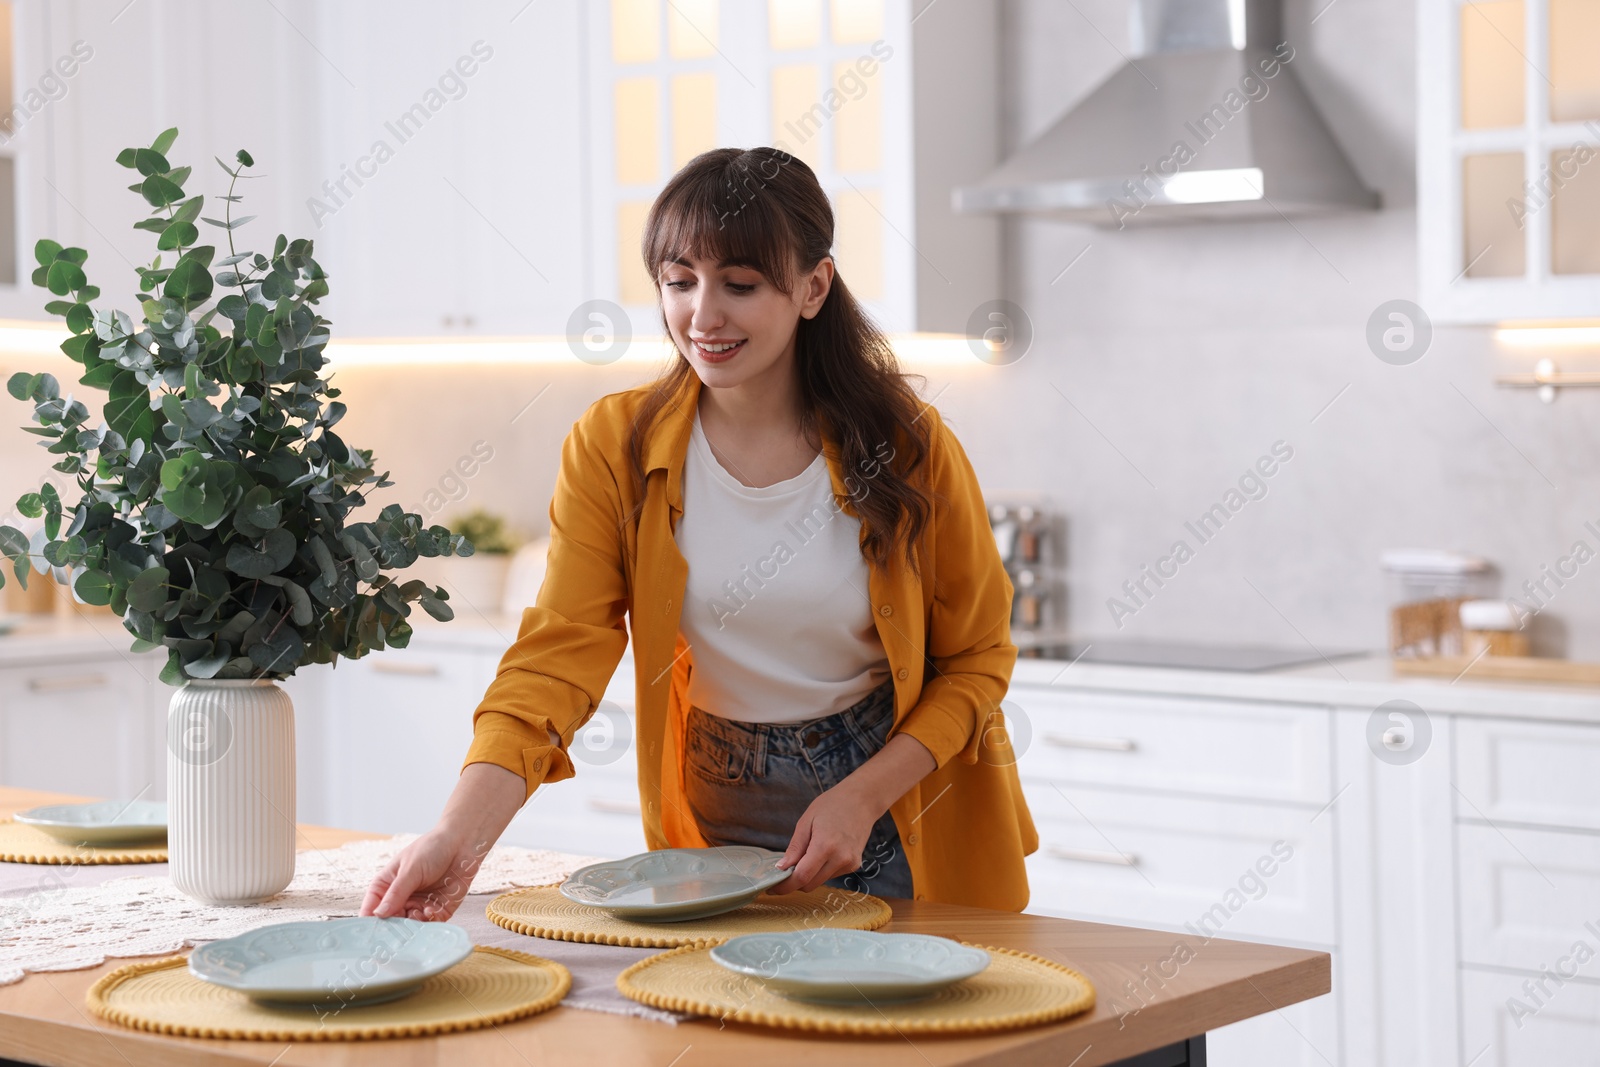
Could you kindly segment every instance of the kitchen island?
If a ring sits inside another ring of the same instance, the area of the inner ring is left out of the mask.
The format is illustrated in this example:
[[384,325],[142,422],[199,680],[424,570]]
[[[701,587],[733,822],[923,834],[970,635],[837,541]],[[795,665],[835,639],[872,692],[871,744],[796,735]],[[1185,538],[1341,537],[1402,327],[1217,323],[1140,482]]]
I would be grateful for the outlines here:
[[[1213,1032],[1211,1056],[1236,1067],[1516,1066],[1543,1043],[1600,1042],[1600,952],[1561,991],[1562,1011],[1540,1011],[1521,989],[1587,941],[1600,855],[1600,688],[1571,685],[1403,675],[1381,654],[1260,672],[1139,667],[1021,657],[1002,708],[1042,847],[1028,858],[1029,914],[1286,945],[1334,956],[1333,992]],[[298,711],[300,816],[306,821],[395,833],[428,830],[453,786],[471,734],[470,713],[516,632],[515,618],[464,614],[453,624],[420,623],[408,650],[300,673],[287,684]],[[111,623],[28,627],[0,640],[0,781],[39,789],[164,796],[163,722],[171,690],[155,681],[155,659],[127,653],[128,635]],[[625,653],[599,710],[571,745],[577,776],[537,791],[506,829],[505,843],[626,856],[644,848],[632,740],[633,668]]]
[[[262,1064],[418,1065],[638,1064],[643,1065],[833,1062],[884,1065],[1069,1064],[1079,1067],[1113,1064],[1164,1067],[1204,1063],[1204,1032],[1329,992],[1331,959],[1326,953],[1216,939],[1207,942],[1164,978],[1151,976],[1174,953],[1174,937],[1154,931],[918,901],[890,900],[894,915],[884,931],[931,934],[1031,952],[1075,968],[1089,977],[1098,991],[1094,1010],[1060,1023],[980,1037],[867,1039],[802,1035],[699,1018],[678,1025],[562,1007],[512,1023],[439,1037],[344,1043],[202,1040],[143,1033],[105,1022],[87,1013],[84,994],[98,977],[130,961],[122,958],[79,971],[34,973],[0,990],[0,1056],[7,1062],[85,1067],[114,1063],[166,1067]],[[0,816],[39,804],[91,799],[0,787]],[[327,848],[374,834],[308,825],[300,827],[304,847]],[[166,865],[129,865],[129,872],[156,874]],[[527,937],[524,950],[539,955],[541,939]],[[1127,991],[1145,989],[1137,1000]]]

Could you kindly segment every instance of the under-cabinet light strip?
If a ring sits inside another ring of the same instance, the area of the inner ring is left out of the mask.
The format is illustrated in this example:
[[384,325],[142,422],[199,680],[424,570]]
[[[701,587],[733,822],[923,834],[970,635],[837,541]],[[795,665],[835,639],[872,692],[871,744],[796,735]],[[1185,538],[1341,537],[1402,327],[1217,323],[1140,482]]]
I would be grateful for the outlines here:
[[[325,349],[332,368],[371,366],[474,364],[579,364],[583,361],[567,339],[560,337],[443,339],[395,340],[383,339],[334,341]],[[965,337],[958,335],[913,334],[890,336],[892,347],[903,362],[921,365],[981,364]],[[53,356],[66,359],[58,346],[70,335],[64,330],[12,320],[0,320],[0,356]],[[595,365],[664,363],[671,352],[665,339],[656,334],[631,340],[625,351],[612,360],[597,354],[585,361]]]

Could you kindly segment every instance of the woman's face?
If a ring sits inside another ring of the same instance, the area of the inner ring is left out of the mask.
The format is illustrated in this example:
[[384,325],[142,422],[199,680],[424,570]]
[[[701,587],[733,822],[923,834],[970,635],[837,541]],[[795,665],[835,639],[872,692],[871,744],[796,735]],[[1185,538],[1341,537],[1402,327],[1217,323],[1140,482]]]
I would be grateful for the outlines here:
[[833,274],[832,257],[824,257],[811,272],[798,278],[793,293],[782,292],[758,270],[742,264],[712,262],[704,259],[669,261],[662,270],[661,297],[665,319],[678,350],[688,358],[704,384],[719,387],[735,386],[792,361],[798,320],[815,316],[826,298]]

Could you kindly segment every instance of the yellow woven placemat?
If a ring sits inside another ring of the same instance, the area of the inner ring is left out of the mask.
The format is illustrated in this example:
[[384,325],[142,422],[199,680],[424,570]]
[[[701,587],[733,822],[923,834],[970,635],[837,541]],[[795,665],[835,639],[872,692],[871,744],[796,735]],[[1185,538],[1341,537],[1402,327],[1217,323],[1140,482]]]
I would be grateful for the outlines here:
[[1059,1020],[1091,1009],[1095,1002],[1095,989],[1083,974],[1042,957],[1012,949],[977,946],[991,954],[991,965],[982,972],[921,1000],[898,1003],[839,1005],[806,1003],[770,991],[757,979],[737,974],[718,965],[710,957],[711,946],[685,946],[635,963],[618,974],[617,987],[626,997],[648,1006],[770,1027],[857,1035],[968,1034],[1012,1029]]
[[0,820],[0,861],[42,864],[107,864],[168,862],[168,853],[165,845],[144,846],[132,848],[105,848],[64,844],[38,829],[6,817]]
[[87,1004],[98,1016],[131,1028],[178,1036],[285,1041],[326,1041],[419,1036],[476,1029],[538,1013],[557,1005],[571,988],[571,973],[560,963],[514,950],[477,945],[471,955],[445,972],[428,979],[420,990],[396,1000],[372,1005],[331,1010],[314,1007],[271,1007],[258,1004],[242,994],[190,976],[184,956],[128,965],[102,976],[87,992]]
[[766,893],[739,909],[702,919],[665,923],[647,923],[617,919],[596,908],[566,899],[555,885],[519,889],[494,898],[487,907],[487,917],[496,924],[522,934],[560,940],[629,946],[663,948],[720,942],[738,934],[779,932],[818,927],[875,931],[893,917],[889,905],[877,897],[827,887],[775,896]]

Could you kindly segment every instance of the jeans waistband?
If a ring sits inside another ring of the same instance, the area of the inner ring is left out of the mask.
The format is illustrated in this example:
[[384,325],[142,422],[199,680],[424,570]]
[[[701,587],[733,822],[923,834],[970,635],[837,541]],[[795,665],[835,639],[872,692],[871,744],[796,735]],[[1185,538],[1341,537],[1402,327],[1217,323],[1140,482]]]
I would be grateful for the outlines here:
[[855,737],[870,747],[875,734],[878,747],[882,744],[892,722],[894,706],[894,685],[890,677],[851,706],[830,715],[791,722],[750,722],[719,717],[701,708],[691,706],[690,715],[699,714],[697,727],[717,736],[727,743],[754,750],[755,766],[764,766],[767,750],[790,754],[816,747],[830,738]]

